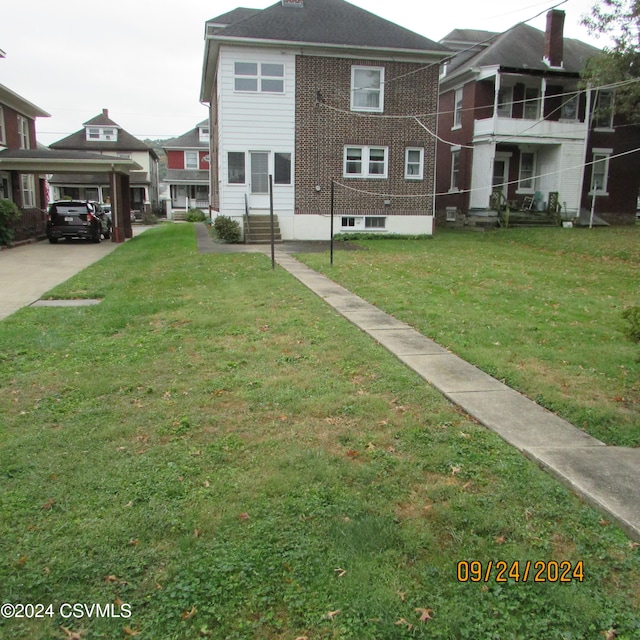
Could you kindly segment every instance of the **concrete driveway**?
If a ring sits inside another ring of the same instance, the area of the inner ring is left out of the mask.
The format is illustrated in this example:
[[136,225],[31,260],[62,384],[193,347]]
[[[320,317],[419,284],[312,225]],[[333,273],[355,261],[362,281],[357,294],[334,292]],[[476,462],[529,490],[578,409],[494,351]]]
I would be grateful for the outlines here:
[[[0,251],[0,320],[10,315],[22,307],[30,305],[55,286],[65,281],[78,272],[115,250],[120,244],[105,240],[98,244],[85,241],[66,241],[50,245],[46,240]],[[134,229],[134,237],[148,228],[136,225]]]

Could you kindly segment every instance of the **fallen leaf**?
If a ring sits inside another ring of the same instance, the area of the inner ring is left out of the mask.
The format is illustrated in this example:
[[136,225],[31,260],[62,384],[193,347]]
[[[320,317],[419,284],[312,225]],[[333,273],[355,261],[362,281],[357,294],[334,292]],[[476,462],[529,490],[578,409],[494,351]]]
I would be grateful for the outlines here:
[[194,532],[194,537],[200,537],[200,531],[199,529],[195,529]]
[[331,611],[326,614],[326,616],[329,620],[333,620],[334,617],[338,615],[341,611],[340,609],[332,611]]
[[240,520],[248,520],[250,519],[250,515],[247,513],[246,512],[239,514],[239,516],[238,516]]
[[616,629],[610,629],[606,631],[602,631],[601,634],[605,636],[605,640],[613,640],[616,638],[617,634],[615,630]]
[[204,483],[204,487],[207,488],[211,487],[210,486],[210,483],[207,479]]
[[53,498],[49,498],[42,506],[42,509],[45,510],[50,510],[53,506],[55,504],[55,500]]
[[403,625],[401,626],[406,626],[408,631],[410,631],[415,627],[405,619],[403,618],[402,618],[397,621],[394,624],[398,626]]
[[406,592],[403,592],[397,591],[396,594],[400,597],[401,601],[405,602]]
[[129,545],[134,546],[138,545],[139,543],[139,539],[132,539],[130,540],[129,541]]
[[347,458],[348,457],[352,459],[353,459],[359,456],[359,452],[356,450],[351,448],[346,451]]
[[610,524],[610,522],[604,519],[601,519],[599,522],[600,525],[603,526],[609,526]]
[[119,582],[118,578],[114,575],[109,575],[105,577],[104,580],[107,583],[112,583]]
[[25,564],[27,560],[27,557],[28,556],[24,555],[20,557],[17,562],[18,565],[23,565]]
[[461,467],[453,466],[451,466],[451,471],[452,475],[456,475],[457,474],[461,471]]
[[503,535],[499,536],[494,537],[494,542],[496,542],[498,544],[504,544],[506,540],[506,537]]
[[128,636],[133,637],[139,634],[141,632],[132,629],[131,627],[127,626],[126,625],[123,629],[124,633]]
[[640,543],[629,541],[629,548],[631,549],[635,549],[635,548],[640,546]]
[[334,569],[334,571],[337,575],[339,578],[344,576],[345,574],[346,576],[347,571],[341,568],[338,568]]
[[421,614],[420,617],[420,621],[423,622],[433,619],[431,615],[433,612],[433,610],[424,608],[415,608],[415,612]]
[[181,617],[182,620],[187,620],[192,618],[197,612],[197,610],[195,606],[188,611],[185,610],[182,614]]
[[84,631],[76,632],[71,630],[63,626],[61,626],[61,630],[65,633],[65,637],[69,640],[82,640],[82,636],[84,635]]
[[116,606],[120,608],[124,603],[119,596],[116,596],[114,603]]

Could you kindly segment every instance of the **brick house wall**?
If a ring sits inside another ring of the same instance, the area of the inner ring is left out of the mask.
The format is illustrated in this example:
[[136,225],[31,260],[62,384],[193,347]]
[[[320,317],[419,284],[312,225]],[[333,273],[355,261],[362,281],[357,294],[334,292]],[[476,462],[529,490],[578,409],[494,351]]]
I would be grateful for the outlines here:
[[[432,132],[436,132],[438,65],[425,66],[421,64],[332,57],[296,56],[295,214],[329,213],[331,181],[376,194],[370,195],[335,186],[335,212],[341,215],[428,215],[432,214],[435,171],[435,138],[411,118],[390,118],[394,114],[427,114],[420,119]],[[356,65],[385,68],[384,114],[366,114],[350,111],[351,67]],[[343,178],[344,149],[346,145],[362,145],[385,146],[389,148],[387,179]],[[423,180],[405,180],[405,151],[407,147],[424,148],[424,165]],[[386,194],[406,196],[386,198]]]

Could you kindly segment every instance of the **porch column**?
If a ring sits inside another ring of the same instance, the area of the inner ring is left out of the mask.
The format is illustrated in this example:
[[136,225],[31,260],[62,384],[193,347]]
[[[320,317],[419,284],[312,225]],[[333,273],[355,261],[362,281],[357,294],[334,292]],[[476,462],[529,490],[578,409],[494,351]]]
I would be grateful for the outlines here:
[[122,205],[124,236],[126,238],[131,238],[133,235],[131,221],[131,216],[130,179],[129,175],[123,174],[119,176],[121,185]]

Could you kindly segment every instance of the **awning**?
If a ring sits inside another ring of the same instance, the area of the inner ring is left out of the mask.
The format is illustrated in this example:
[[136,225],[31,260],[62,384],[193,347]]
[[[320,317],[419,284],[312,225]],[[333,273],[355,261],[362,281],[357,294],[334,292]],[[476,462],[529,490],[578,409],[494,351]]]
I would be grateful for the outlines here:
[[132,159],[87,152],[44,149],[5,149],[0,152],[0,171],[17,171],[23,173],[43,174],[64,173],[109,173],[113,172],[128,175],[130,171],[143,170],[141,166]]

